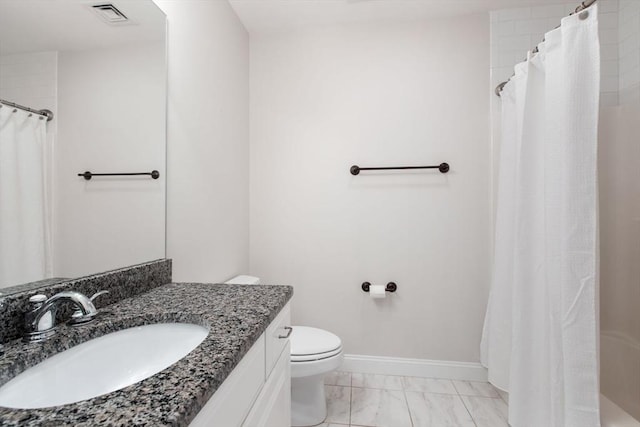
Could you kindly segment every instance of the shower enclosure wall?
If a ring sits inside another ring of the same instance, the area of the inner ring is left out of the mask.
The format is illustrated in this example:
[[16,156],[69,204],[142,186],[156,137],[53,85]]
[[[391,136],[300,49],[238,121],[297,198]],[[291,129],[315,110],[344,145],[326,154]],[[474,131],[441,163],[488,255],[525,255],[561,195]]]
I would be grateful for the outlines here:
[[[625,412],[613,408],[622,418],[615,421],[623,425],[640,425],[640,146],[638,138],[640,134],[640,0],[618,0],[611,5],[617,7],[617,33],[618,38],[617,65],[618,105],[605,105],[601,108],[599,148],[600,232],[601,251],[600,274],[600,369],[601,391],[604,396]],[[615,67],[608,67],[608,78],[615,81]],[[608,402],[603,402],[603,413],[606,412]],[[637,422],[626,416],[624,412],[634,418]],[[616,19],[613,9],[611,18]]]
[[640,106],[622,105],[601,110],[599,149],[600,212],[601,271],[600,276],[600,326],[601,330],[600,353],[601,388],[602,394],[635,418],[640,421],[640,181],[640,145],[637,140],[640,133]]

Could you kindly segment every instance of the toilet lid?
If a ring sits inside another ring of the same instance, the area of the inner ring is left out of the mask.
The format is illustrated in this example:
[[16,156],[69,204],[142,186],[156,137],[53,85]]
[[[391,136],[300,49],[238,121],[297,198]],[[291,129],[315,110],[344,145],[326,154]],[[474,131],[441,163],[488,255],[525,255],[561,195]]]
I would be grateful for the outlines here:
[[320,354],[334,351],[341,347],[341,341],[339,337],[330,332],[317,328],[301,326],[294,326],[290,338],[292,356],[299,356]]

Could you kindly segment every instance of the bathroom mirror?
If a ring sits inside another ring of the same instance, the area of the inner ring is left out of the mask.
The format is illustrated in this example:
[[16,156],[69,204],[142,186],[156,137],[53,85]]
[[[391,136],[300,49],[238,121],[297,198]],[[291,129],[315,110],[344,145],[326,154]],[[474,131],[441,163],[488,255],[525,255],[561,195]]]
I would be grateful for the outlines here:
[[[166,93],[166,17],[152,0],[117,0],[110,2],[79,0],[0,0],[0,99],[5,102],[0,112],[0,294],[6,294],[58,280],[78,277],[165,257]],[[95,176],[88,180],[78,175],[86,171],[97,173],[160,173],[156,179],[149,175]],[[47,121],[36,113],[12,106],[9,102],[36,110],[47,109],[53,111],[53,120]],[[24,128],[36,129],[27,135]]]

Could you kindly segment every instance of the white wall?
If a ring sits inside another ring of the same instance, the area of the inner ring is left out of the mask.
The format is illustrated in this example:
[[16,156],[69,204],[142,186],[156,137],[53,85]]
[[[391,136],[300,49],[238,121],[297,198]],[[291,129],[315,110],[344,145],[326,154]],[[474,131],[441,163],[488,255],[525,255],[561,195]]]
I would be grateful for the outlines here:
[[599,155],[600,223],[600,314],[601,338],[600,343],[601,391],[612,401],[640,420],[640,314],[637,309],[640,305],[640,214],[640,147],[637,142],[640,131],[640,102],[634,106],[626,105],[601,111]]
[[[489,101],[486,89],[489,81],[489,16],[471,16],[462,18],[388,26],[351,26],[310,30],[303,32],[251,36],[251,272],[272,283],[289,283],[295,287],[293,317],[296,324],[316,326],[335,332],[342,338],[346,353],[476,362],[489,285],[490,225],[490,192]],[[447,176],[434,171],[349,174],[351,164],[366,166],[438,164],[445,161],[452,165]],[[362,281],[384,284],[391,280],[397,282],[400,290],[383,301],[373,301],[360,288]]]
[[[164,42],[85,51],[67,51],[59,53],[58,107],[55,120],[58,124],[58,138],[54,158],[54,275],[58,277],[75,277],[164,257],[165,203],[165,109],[166,79]],[[146,177],[101,177],[87,181],[76,175],[87,170],[94,172],[142,172],[155,169],[162,173],[156,181]]]
[[640,1],[636,0],[620,0],[619,17],[619,37],[620,45],[619,49],[620,87],[620,103],[623,105],[640,105]]
[[248,270],[249,220],[248,216],[249,168],[249,37],[227,1],[171,0],[155,0],[168,17],[169,80],[168,85],[168,133],[167,256],[173,259],[173,280],[178,281],[221,281],[231,276]]

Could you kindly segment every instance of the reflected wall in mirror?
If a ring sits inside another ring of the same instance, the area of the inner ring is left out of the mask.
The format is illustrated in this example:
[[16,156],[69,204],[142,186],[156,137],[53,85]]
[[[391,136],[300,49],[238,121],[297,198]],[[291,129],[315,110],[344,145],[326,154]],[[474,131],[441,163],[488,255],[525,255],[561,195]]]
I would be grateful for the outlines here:
[[[35,281],[77,277],[165,257],[166,73],[166,18],[152,0],[117,0],[111,3],[117,11],[93,8],[106,2],[79,0],[0,0],[0,99],[37,110],[46,109],[53,111],[53,121],[41,120],[39,115],[4,103],[0,111],[0,294],[33,286]],[[97,177],[87,180],[77,175],[86,171],[97,173],[147,172],[160,171],[158,180],[145,176]]]

